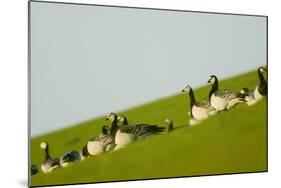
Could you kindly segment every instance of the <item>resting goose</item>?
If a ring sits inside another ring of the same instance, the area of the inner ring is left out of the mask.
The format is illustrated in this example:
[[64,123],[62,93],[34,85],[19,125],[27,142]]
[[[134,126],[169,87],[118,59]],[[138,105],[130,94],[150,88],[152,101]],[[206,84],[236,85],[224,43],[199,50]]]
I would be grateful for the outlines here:
[[55,159],[51,158],[51,156],[49,154],[49,147],[47,142],[43,142],[40,144],[40,148],[44,150],[45,152],[45,159],[41,165],[41,170],[45,173],[49,173],[53,171],[55,169],[59,167],[60,167],[60,163],[59,159]]
[[173,130],[174,129],[173,124],[173,123],[172,119],[168,118],[166,120],[165,118],[166,128],[167,126],[166,130],[167,128],[167,132],[169,132]]
[[215,75],[211,75],[208,80],[208,83],[212,83],[212,88],[209,93],[209,100],[212,106],[219,111],[226,110],[227,110],[233,107],[237,104],[243,102],[245,102],[245,95],[242,94],[237,92],[232,91],[228,89],[219,90],[218,87],[218,80],[216,76]]
[[141,124],[138,124],[134,125],[125,125],[119,128],[117,132],[116,131],[115,142],[116,145],[115,150],[119,149],[137,140],[139,140],[147,137],[154,134],[157,134],[164,131],[165,128],[164,127],[160,127],[156,125]]
[[86,146],[86,147],[83,148],[82,153],[85,153],[82,155],[86,156],[88,155],[92,156],[100,154],[104,152],[110,151],[115,147],[114,138],[114,137],[110,135],[110,128],[106,125],[102,127],[102,134],[99,135],[89,140]]
[[62,156],[60,158],[60,164],[62,167],[66,167],[73,163],[77,161],[80,161],[80,153],[77,151],[73,150],[71,151],[70,151],[66,153]]
[[[213,107],[211,106],[210,102],[205,101],[197,102],[196,102],[193,90],[189,85],[186,85],[182,91],[182,92],[186,92],[189,94],[190,102],[190,110],[189,115],[192,120],[190,121],[193,122],[196,120],[199,120],[196,122],[203,120],[207,118],[211,115],[215,115],[217,112],[217,110]],[[190,123],[193,124],[194,126],[194,123]]]
[[262,67],[259,67],[258,70],[259,83],[254,90],[250,90],[247,88],[242,88],[240,92],[241,94],[245,94],[246,95],[245,99],[248,106],[251,106],[255,104],[264,98],[267,94],[267,83],[263,75],[266,71],[266,69]]

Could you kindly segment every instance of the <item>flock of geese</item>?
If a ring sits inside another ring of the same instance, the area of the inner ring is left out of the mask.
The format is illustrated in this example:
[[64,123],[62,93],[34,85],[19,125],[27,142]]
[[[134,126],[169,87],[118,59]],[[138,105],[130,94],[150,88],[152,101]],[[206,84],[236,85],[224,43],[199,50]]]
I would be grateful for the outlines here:
[[[165,131],[170,132],[173,128],[173,123],[172,119],[168,118],[165,121],[166,127],[162,127],[157,125],[141,124],[129,124],[126,117],[110,112],[106,117],[106,121],[111,121],[111,127],[104,125],[101,130],[101,134],[90,139],[82,149],[81,152],[73,150],[62,155],[59,159],[50,157],[48,142],[41,142],[40,147],[45,153],[45,158],[41,165],[41,171],[44,173],[49,173],[60,167],[66,167],[75,162],[83,160],[89,157],[98,155],[102,153],[120,149],[130,144],[131,143],[149,136],[161,133]],[[219,89],[219,83],[217,78],[215,75],[211,75],[207,82],[213,85],[209,93],[208,101],[196,101],[192,86],[186,85],[181,92],[185,92],[189,95],[190,106],[188,114],[190,127],[198,124],[209,117],[217,114],[221,111],[226,111],[234,107],[239,103],[245,103],[249,106],[252,106],[262,100],[267,94],[267,81],[264,75],[267,71],[264,67],[259,67],[257,71],[258,73],[259,83],[254,89],[242,88],[239,93],[228,89]],[[35,175],[39,171],[36,165],[31,165],[31,175]]]

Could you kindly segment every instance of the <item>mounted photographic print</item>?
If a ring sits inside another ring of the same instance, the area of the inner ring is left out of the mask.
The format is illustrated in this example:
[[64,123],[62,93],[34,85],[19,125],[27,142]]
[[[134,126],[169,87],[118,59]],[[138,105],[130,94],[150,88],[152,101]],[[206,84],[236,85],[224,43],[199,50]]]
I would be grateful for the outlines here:
[[201,176],[209,175],[247,173],[254,172],[267,172],[267,72],[267,16],[187,11],[65,3],[30,1],[29,6],[29,187],[126,181]]

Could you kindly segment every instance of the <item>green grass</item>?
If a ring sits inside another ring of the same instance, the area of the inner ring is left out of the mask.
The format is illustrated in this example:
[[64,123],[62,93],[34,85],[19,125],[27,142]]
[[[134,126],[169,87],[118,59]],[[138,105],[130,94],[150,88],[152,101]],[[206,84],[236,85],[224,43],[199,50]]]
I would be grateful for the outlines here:
[[[175,127],[180,127],[170,133],[152,137],[132,144],[121,150],[103,154],[75,164],[67,168],[60,168],[49,174],[40,173],[32,176],[31,185],[34,186],[56,184],[72,184],[86,182],[96,182],[141,179],[187,176],[230,173],[267,171],[266,116],[266,99],[251,108],[244,104],[240,104],[234,108],[226,112],[221,112],[216,116],[212,117],[193,127],[188,126],[188,118],[187,113],[189,106],[189,100],[186,94],[179,94],[152,102],[120,113],[127,116],[130,123],[146,123],[164,125],[165,118],[169,117],[173,119]],[[61,155],[65,152],[73,149],[80,150],[85,144],[89,138],[100,133],[101,126],[107,123],[102,116],[101,118],[90,121],[45,135],[31,139],[31,163],[39,166],[43,160],[44,155],[39,146],[41,141],[48,141],[50,146],[50,152],[53,157],[57,157]],[[220,82],[220,88],[230,88],[234,90],[239,91],[241,87],[247,87],[252,88],[256,86],[258,82],[257,73],[254,71],[221,81]],[[210,86],[195,89],[195,95],[198,101],[207,97]]]

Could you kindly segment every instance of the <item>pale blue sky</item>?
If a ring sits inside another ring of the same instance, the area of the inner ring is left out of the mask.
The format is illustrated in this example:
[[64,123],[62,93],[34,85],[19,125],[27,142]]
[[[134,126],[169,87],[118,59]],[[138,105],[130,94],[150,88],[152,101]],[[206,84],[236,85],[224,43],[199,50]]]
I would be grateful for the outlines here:
[[139,9],[104,7],[31,2],[31,135],[33,136],[52,131],[103,115],[109,112],[123,110],[162,97],[178,93],[187,82],[194,87],[205,84],[210,74],[216,74],[220,79],[254,69],[261,65],[266,64],[266,17],[260,17],[213,14]]

